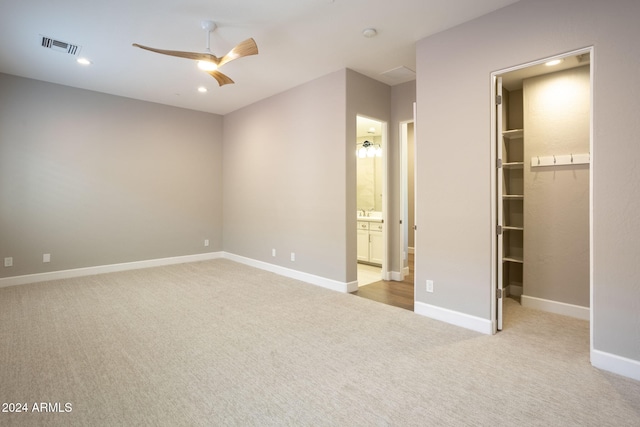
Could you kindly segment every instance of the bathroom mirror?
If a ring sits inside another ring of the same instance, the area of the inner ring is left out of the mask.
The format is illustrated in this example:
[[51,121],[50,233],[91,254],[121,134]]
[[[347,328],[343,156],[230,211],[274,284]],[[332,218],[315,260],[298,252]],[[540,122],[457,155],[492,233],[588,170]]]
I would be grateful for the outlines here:
[[357,207],[358,211],[382,211],[383,167],[382,126],[381,122],[359,116],[357,118],[357,137],[355,147],[357,162]]

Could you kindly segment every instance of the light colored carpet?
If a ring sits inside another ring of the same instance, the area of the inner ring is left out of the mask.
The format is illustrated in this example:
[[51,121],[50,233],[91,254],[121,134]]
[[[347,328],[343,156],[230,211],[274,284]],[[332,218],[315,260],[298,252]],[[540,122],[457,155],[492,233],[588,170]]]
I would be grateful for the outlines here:
[[217,260],[5,288],[0,289],[0,402],[56,402],[73,404],[70,413],[0,413],[1,425],[97,426],[134,425],[195,426],[199,425],[396,426],[640,426],[640,383],[592,368],[589,363],[588,323],[520,307],[515,303],[507,305],[505,330],[496,336],[485,336],[349,294],[338,293],[224,260]]

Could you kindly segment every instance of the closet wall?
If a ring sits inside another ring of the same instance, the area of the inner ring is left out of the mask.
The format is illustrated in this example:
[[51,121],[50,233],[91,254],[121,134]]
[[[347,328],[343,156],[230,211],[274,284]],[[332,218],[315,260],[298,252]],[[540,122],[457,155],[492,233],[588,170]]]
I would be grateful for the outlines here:
[[[523,94],[525,141],[524,148],[524,222],[525,226],[523,280],[524,286],[523,305],[529,297],[588,307],[590,300],[589,277],[589,164],[540,167],[532,166],[531,159],[546,156],[580,154],[589,153],[590,113],[590,70],[588,65],[580,67],[523,80]],[[514,104],[513,94],[510,101]]]

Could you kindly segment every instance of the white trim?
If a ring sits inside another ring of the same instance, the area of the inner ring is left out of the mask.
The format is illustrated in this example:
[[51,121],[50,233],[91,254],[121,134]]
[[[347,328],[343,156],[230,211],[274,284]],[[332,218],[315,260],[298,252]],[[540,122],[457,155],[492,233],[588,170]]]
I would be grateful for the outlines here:
[[495,232],[498,221],[497,196],[498,189],[497,174],[497,152],[498,146],[497,127],[498,121],[497,119],[496,96],[498,77],[498,73],[494,71],[491,75],[490,103],[491,101],[490,116],[490,183],[491,188],[490,195],[490,216],[491,218],[487,232],[490,244],[491,257],[490,270],[490,298],[489,305],[491,317],[492,334],[498,333],[498,302],[496,293],[499,281],[497,268],[499,259],[498,252],[497,240]]
[[384,280],[399,281],[403,281],[404,277],[404,275],[408,275],[408,267],[406,268],[407,272],[407,273],[404,273],[404,268],[402,272],[398,272],[394,271],[390,272],[389,271],[388,278]]
[[[590,329],[590,349],[593,355],[594,347],[594,315],[596,308],[594,304],[594,168],[595,164],[592,156],[589,171],[589,261],[589,279],[590,301]],[[588,50],[590,57],[590,125],[589,129],[590,145],[589,151],[593,157],[594,149],[594,133],[593,129],[594,117],[594,100],[595,62],[595,49],[592,45]]]
[[358,290],[357,280],[352,282],[341,282],[275,265],[220,251],[216,252],[148,260],[89,267],[41,273],[10,277],[0,279],[0,288],[54,280],[64,279],[108,273],[170,265],[177,264],[210,260],[223,258],[292,278],[340,292],[353,292]]
[[165,258],[122,263],[73,269],[31,274],[4,278],[0,278],[0,288],[5,287],[54,280],[108,273],[132,270],[176,264],[209,260],[223,258],[223,252],[212,252],[207,253]]
[[640,361],[635,360],[609,353],[593,349],[591,351],[591,364],[597,368],[640,381]]
[[488,335],[492,335],[492,323],[490,320],[443,308],[416,301],[414,304],[414,312],[424,316],[458,326]]
[[538,298],[525,295],[521,295],[521,303],[523,307],[526,307],[576,318],[589,321],[590,319],[590,308],[561,302]]
[[257,260],[229,253],[223,252],[223,258],[228,259],[243,264],[281,275],[336,291],[346,293],[353,292],[358,290],[358,280],[350,282],[342,282],[303,272]]

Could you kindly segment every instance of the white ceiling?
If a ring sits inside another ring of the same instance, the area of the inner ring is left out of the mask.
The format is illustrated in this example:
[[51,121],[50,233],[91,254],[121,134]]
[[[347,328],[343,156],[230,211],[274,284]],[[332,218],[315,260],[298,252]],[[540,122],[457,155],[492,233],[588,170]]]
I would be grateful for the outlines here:
[[[380,74],[399,66],[415,70],[415,42],[429,35],[454,26],[515,2],[515,0],[155,0],[0,0],[0,72],[112,94],[219,114],[224,114],[334,71],[349,68],[390,85],[411,81],[412,77],[391,78]],[[221,57],[236,44],[252,36],[256,40],[260,53],[228,63],[220,70],[235,80],[236,84],[219,87],[213,78],[198,69],[192,61],[153,53],[132,47],[132,42],[168,50],[205,51],[207,34],[200,27],[201,20],[213,19],[219,27],[211,36],[211,51]],[[41,35],[81,46],[80,55],[92,61],[90,67],[77,64],[74,56],[40,47]],[[362,37],[362,29],[373,27],[379,34],[372,38]],[[197,91],[200,85],[209,89],[205,95]]]

